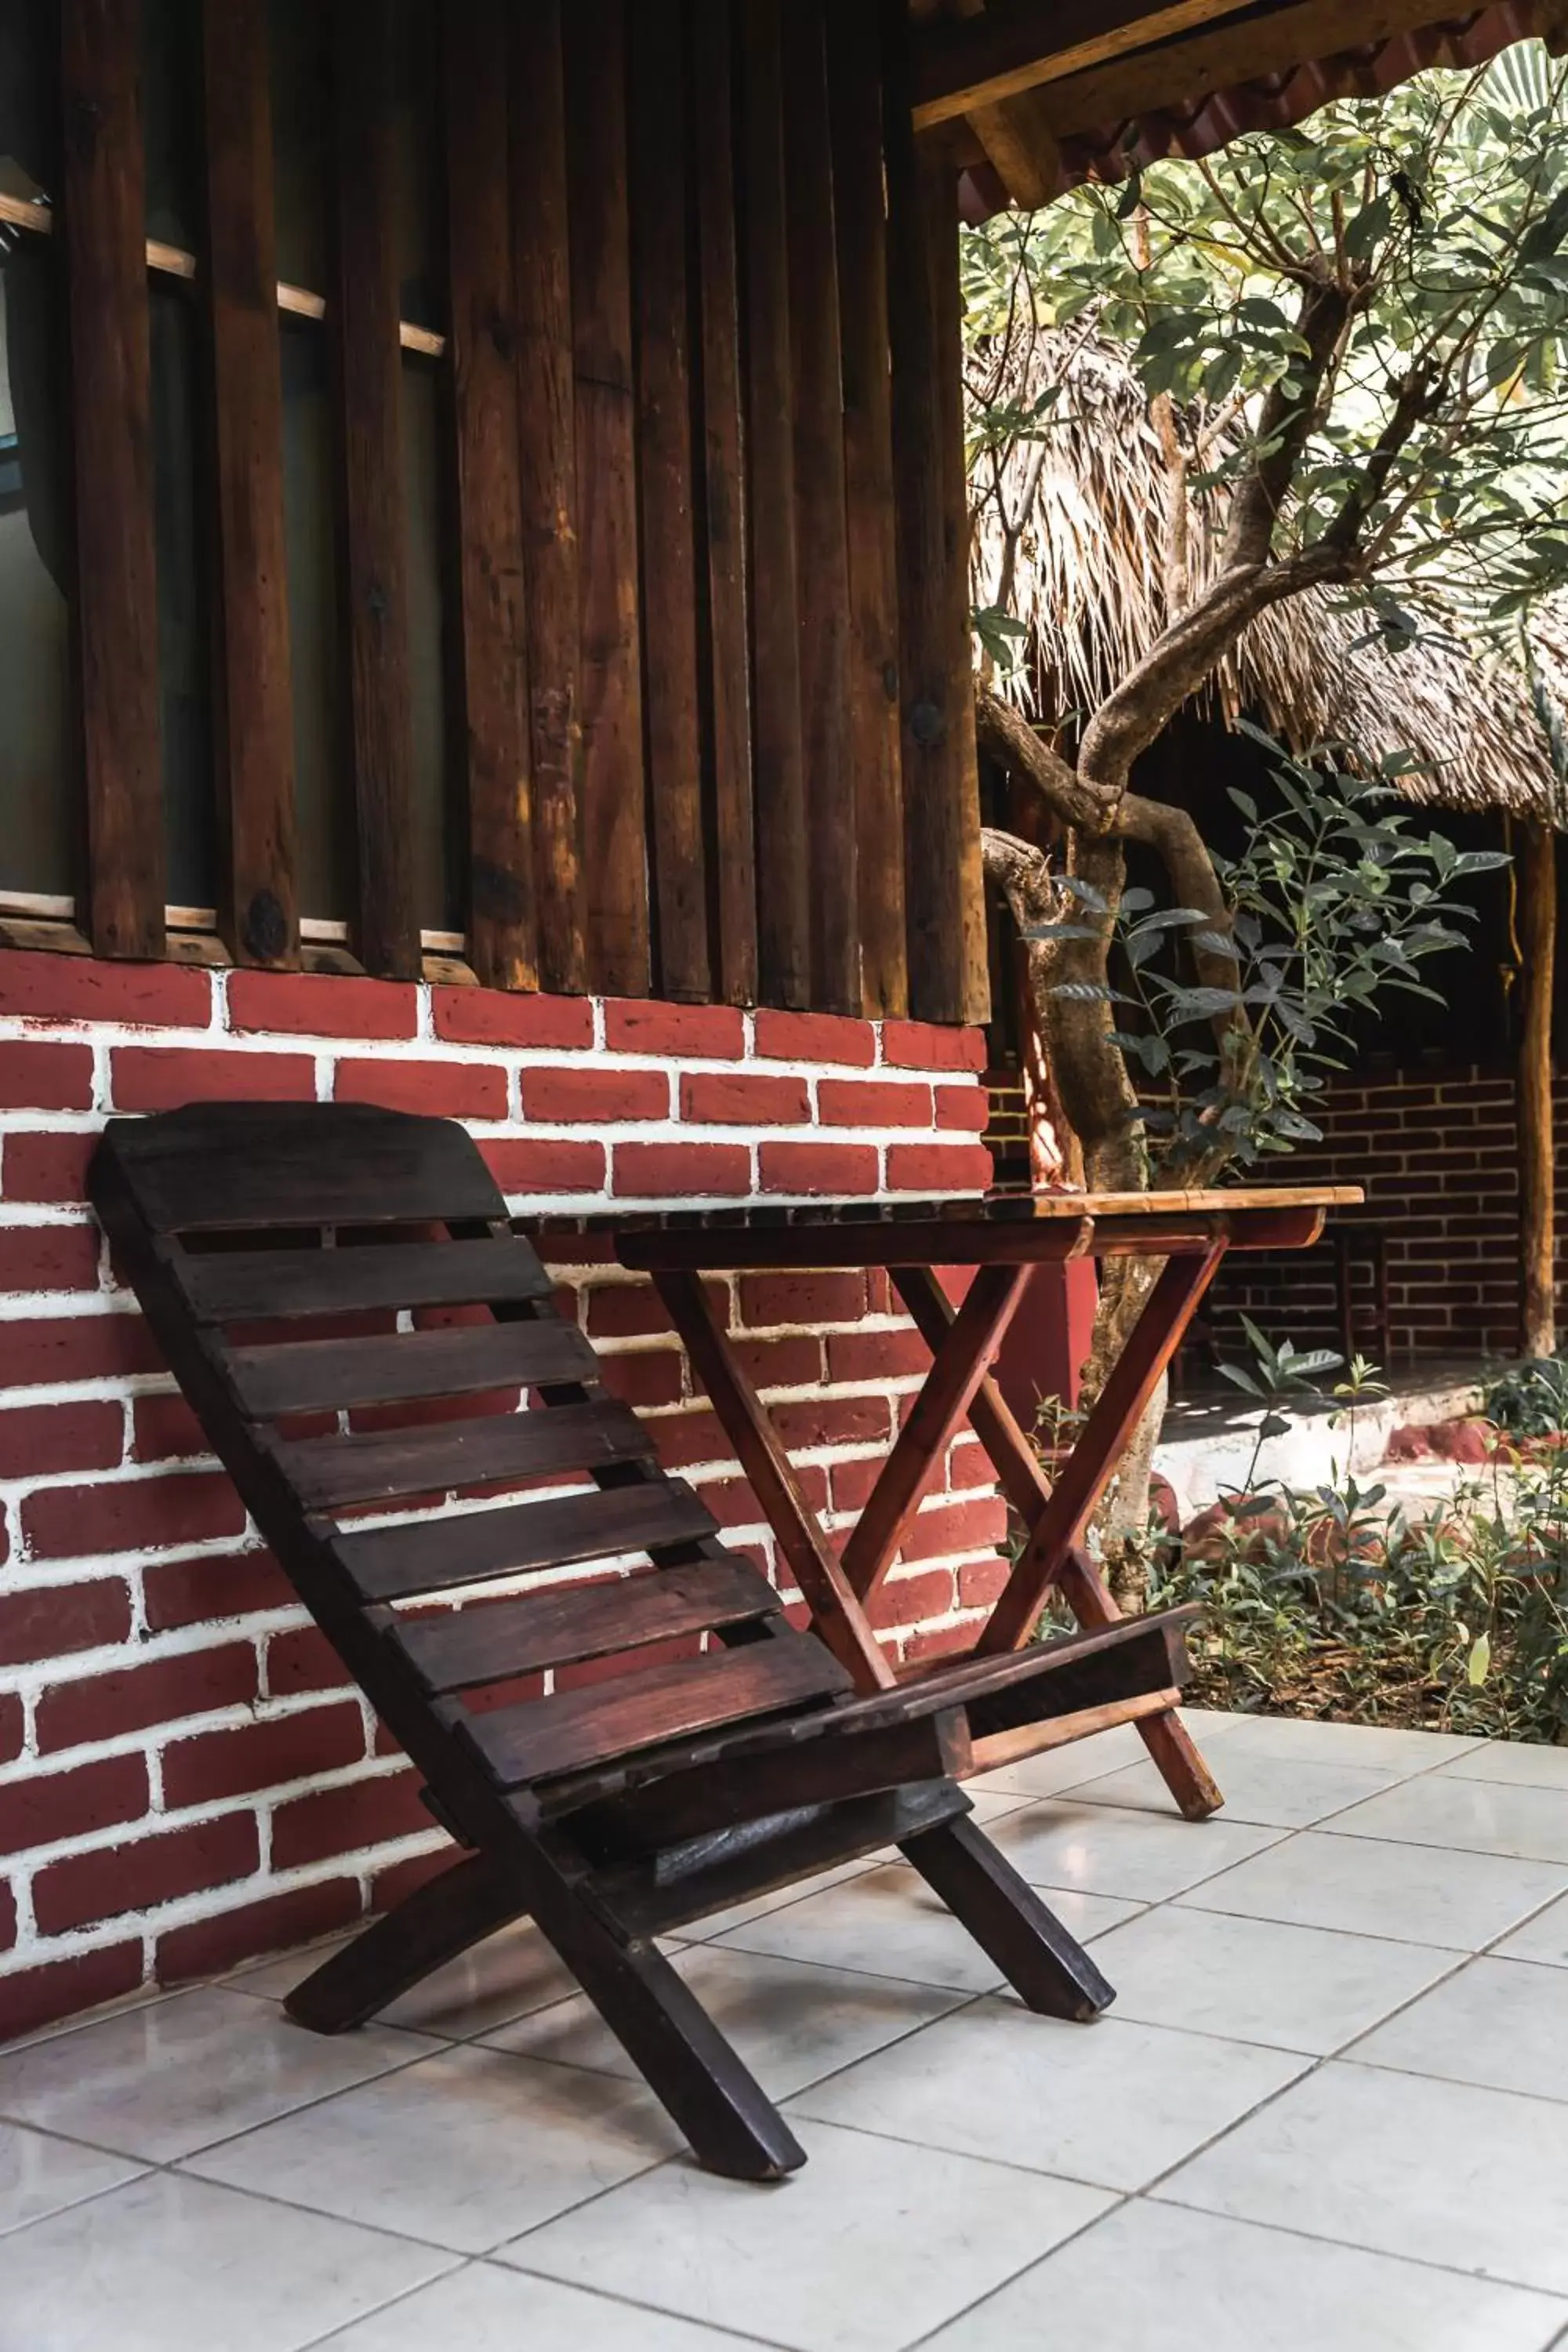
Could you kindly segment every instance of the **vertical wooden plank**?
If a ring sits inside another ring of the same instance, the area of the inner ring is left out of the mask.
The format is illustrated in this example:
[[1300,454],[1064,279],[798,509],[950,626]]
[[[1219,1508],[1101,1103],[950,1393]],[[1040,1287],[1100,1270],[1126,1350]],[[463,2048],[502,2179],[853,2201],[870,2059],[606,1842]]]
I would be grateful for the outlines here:
[[563,17],[565,86],[579,536],[584,825],[588,972],[592,986],[626,996],[648,992],[650,964],[638,604],[635,408],[632,349],[626,104],[626,16],[624,0],[574,0]]
[[1556,835],[1551,824],[1527,821],[1519,861],[1523,1013],[1517,1076],[1517,1118],[1520,1156],[1520,1222],[1521,1279],[1521,1352],[1526,1357],[1551,1355],[1556,1344],[1554,1133],[1552,1032],[1557,919]]
[[818,1009],[859,1013],[861,995],[857,906],[857,844],[848,699],[849,590],[838,298],[824,12],[820,0],[792,0],[782,19],[791,351],[793,363],[802,721],[806,791],[812,946],[812,1003]]
[[295,847],[294,755],[282,465],[282,399],[278,315],[268,8],[264,0],[203,0],[201,27],[205,171],[205,243],[198,285],[206,333],[215,567],[213,635],[216,655],[219,929],[237,961],[290,967],[299,961]]
[[848,688],[858,859],[858,887],[864,1012],[870,1017],[900,1016],[908,1012],[903,844],[904,829],[900,751],[897,554],[895,543],[880,37],[875,10],[838,7],[828,11],[828,58],[840,316],[851,631]]
[[468,948],[474,970],[486,985],[521,990],[538,986],[532,838],[525,727],[525,687],[516,357],[508,165],[508,25],[505,0],[468,0],[441,17],[450,328],[447,358],[451,401],[452,504],[458,585],[457,727],[463,747],[468,833]]
[[357,855],[356,951],[369,971],[391,977],[417,978],[421,958],[411,845],[412,736],[399,420],[399,280],[394,236],[395,170],[391,45],[379,0],[339,0],[328,16],[331,81],[332,268],[327,311],[331,356],[341,624],[347,655],[348,695],[345,748],[354,804]]
[[909,101],[907,14],[900,0],[889,0],[886,12],[889,91],[886,113],[892,397],[900,611],[901,731],[910,997],[912,1013],[933,1023],[984,1020],[988,1002],[968,599],[968,534],[962,420],[962,322],[955,171],[940,138],[914,139]]
[[706,706],[709,876],[714,981],[720,996],[732,1003],[752,1003],[757,992],[756,872],[752,790],[746,509],[742,416],[742,365],[737,268],[731,21],[729,0],[694,0],[691,28],[696,230],[700,305],[702,588],[706,625],[700,650]]
[[527,655],[529,762],[532,779],[540,979],[543,988],[580,993],[586,986],[582,825],[582,735],[579,705],[579,588],[576,526],[575,434],[561,0],[531,0],[513,11],[511,183],[513,259],[517,324],[517,394],[521,519]]
[[758,871],[760,992],[766,1001],[797,1008],[811,1004],[810,887],[801,695],[793,402],[779,0],[748,0],[742,21],[741,66],[744,243],[744,293],[752,581],[754,803]]
[[640,531],[645,725],[658,993],[666,998],[706,1000],[710,988],[697,667],[696,565],[692,506],[691,316],[688,274],[688,149],[683,13],[679,0],[639,0],[628,17],[628,132]]
[[62,232],[65,268],[76,568],[72,646],[86,813],[87,929],[96,951],[105,956],[156,957],[164,948],[164,864],[158,690],[157,614],[142,98],[142,11],[140,0],[61,0]]

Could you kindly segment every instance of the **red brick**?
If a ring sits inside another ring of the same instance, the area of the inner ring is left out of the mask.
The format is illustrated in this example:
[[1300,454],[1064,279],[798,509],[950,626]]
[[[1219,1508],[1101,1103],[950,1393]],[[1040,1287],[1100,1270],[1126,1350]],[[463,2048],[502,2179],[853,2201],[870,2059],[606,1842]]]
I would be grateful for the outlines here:
[[992,1157],[983,1145],[931,1144],[890,1145],[888,1157],[888,1184],[891,1191],[925,1192],[942,1193],[983,1192],[995,1181]]
[[665,1056],[738,1059],[744,1051],[744,1019],[738,1008],[726,1005],[675,1004],[655,1001],[610,999],[605,1003],[605,1045],[612,1051]]
[[826,1341],[828,1378],[831,1382],[878,1381],[929,1371],[932,1358],[917,1332],[907,1328],[889,1331],[829,1334]]
[[832,1464],[830,1473],[833,1508],[837,1511],[858,1513],[864,1509],[884,1465],[884,1455]]
[[878,1152],[874,1145],[792,1141],[763,1141],[759,1150],[762,1191],[812,1195],[866,1194],[878,1190]]
[[508,1195],[594,1193],[604,1191],[606,1176],[606,1153],[600,1142],[509,1139],[485,1139],[479,1147],[497,1183]]
[[[340,1877],[250,1903],[171,1930],[157,1938],[153,1972],[159,1984],[173,1984],[192,1977],[213,1975],[264,1953],[288,1949],[353,1923],[361,1915],[360,1891],[356,1879]],[[309,1963],[301,1960],[300,1976],[307,1974]]]
[[672,1328],[663,1302],[648,1282],[638,1282],[595,1286],[586,1292],[586,1331],[594,1338],[631,1337],[670,1332]]
[[680,1201],[697,1195],[737,1197],[745,1195],[751,1189],[751,1159],[748,1146],[737,1143],[622,1143],[616,1145],[613,1190],[620,1197]]
[[882,1058],[886,1065],[923,1069],[984,1070],[986,1055],[984,1033],[982,1029],[942,1026],[919,1022],[895,1019],[885,1022],[882,1028]]
[[316,1091],[314,1061],[303,1055],[155,1047],[126,1047],[111,1054],[111,1088],[114,1106],[119,1111],[154,1111],[202,1100],[314,1100]]
[[969,1130],[978,1134],[984,1130],[990,1120],[990,1097],[984,1086],[939,1086],[935,1090],[936,1126],[942,1129]]
[[395,1908],[407,1896],[453,1866],[456,1856],[452,1843],[447,1843],[428,1852],[409,1857],[376,1873],[372,1880],[369,1910],[381,1914]]
[[974,1621],[958,1622],[910,1634],[900,1643],[902,1658],[910,1663],[971,1651],[975,1638]]
[[294,1592],[269,1551],[259,1549],[222,1556],[201,1555],[151,1563],[142,1570],[143,1603],[149,1629],[159,1632],[278,1609],[295,1601]]
[[740,1073],[683,1073],[680,1084],[680,1116],[693,1121],[747,1126],[802,1124],[810,1121],[809,1094],[805,1078]]
[[[16,1937],[17,1920],[15,1895],[8,1882],[0,1880],[0,1954],[13,1948]],[[5,1983],[0,1979],[0,2011],[4,2011]],[[0,2012],[0,2039],[4,2039],[5,2030],[3,2014]]]
[[523,1114],[526,1119],[562,1124],[611,1122],[663,1118],[668,1115],[670,1096],[668,1079],[655,1069],[632,1071],[545,1066],[524,1069],[521,1080]]
[[26,1497],[22,1507],[22,1528],[34,1556],[47,1559],[132,1549],[166,1549],[242,1533],[245,1524],[244,1506],[226,1474],[213,1472],[47,1489]]
[[414,985],[349,975],[271,972],[237,970],[229,974],[226,990],[229,1026],[238,1032],[268,1032],[332,1038],[405,1039],[416,1034],[417,996]]
[[130,1636],[132,1620],[128,1587],[121,1578],[100,1578],[0,1595],[0,1665],[26,1664],[121,1642]]
[[755,1014],[755,1049],[760,1057],[872,1067],[876,1057],[875,1033],[868,1023],[845,1016],[762,1009]]
[[168,1808],[201,1805],[343,1769],[363,1759],[365,1749],[364,1721],[357,1703],[342,1703],[304,1710],[274,1719],[207,1732],[170,1744],[163,1752],[163,1798]]
[[932,1120],[931,1088],[913,1083],[822,1079],[817,1089],[819,1115],[824,1124],[871,1128],[907,1126],[929,1128]]
[[871,1397],[831,1398],[781,1403],[772,1410],[770,1417],[782,1441],[792,1451],[845,1444],[883,1444],[892,1433],[888,1399]]
[[948,1462],[948,1486],[955,1490],[994,1486],[996,1478],[995,1469],[984,1447],[974,1443],[954,1444],[950,1453]]
[[0,1043],[0,1108],[32,1108],[64,1110],[87,1110],[92,1107],[93,1056],[89,1045],[34,1039]]
[[867,1312],[867,1278],[860,1273],[847,1270],[743,1276],[740,1286],[742,1324],[753,1328],[784,1325],[809,1326],[858,1320]]
[[[765,1525],[767,1517],[747,1481],[738,1475],[703,1481],[696,1487],[702,1502],[710,1510],[722,1528]],[[828,1485],[826,1473],[820,1465],[808,1464],[798,1466],[796,1476],[809,1508],[820,1514],[828,1509]]]
[[305,1795],[277,1807],[272,1818],[272,1857],[275,1869],[285,1870],[429,1830],[435,1823],[419,1799],[420,1777],[409,1769],[363,1780],[343,1788]]
[[27,1318],[0,1322],[0,1387],[33,1386],[163,1370],[163,1365],[153,1336],[138,1313],[112,1314],[45,1319]]
[[872,1622],[879,1628],[911,1626],[949,1614],[954,1606],[955,1581],[952,1570],[941,1570],[914,1577],[890,1580],[881,1587],[872,1604]]
[[675,1349],[651,1349],[602,1358],[599,1375],[605,1389],[613,1395],[637,1409],[676,1403],[681,1397],[681,1355]]
[[111,1758],[7,1784],[0,1809],[0,1854],[23,1852],[142,1819],[148,1811],[150,1792],[145,1759],[138,1754]]
[[432,992],[435,1030],[438,1037],[457,1043],[555,1049],[589,1048],[594,1043],[592,1006],[586,998],[505,992],[482,988],[437,987]]
[[134,1991],[143,1982],[142,1947],[139,1938],[0,1977],[0,2042],[32,2032]]
[[119,1403],[105,1401],[47,1404],[0,1412],[0,1477],[35,1476],[118,1466],[121,1458],[124,1415]]
[[37,951],[6,950],[0,959],[0,1013],[40,1019],[73,1019],[160,1025],[205,1026],[211,1017],[212,982],[206,971],[171,964],[103,961]]
[[245,1643],[230,1643],[51,1685],[38,1702],[37,1717],[38,1750],[47,1754],[254,1700],[256,1694],[256,1661],[253,1648]]
[[133,1407],[133,1457],[142,1463],[211,1454],[212,1449],[190,1407],[178,1395],[149,1395],[136,1399]]
[[21,1754],[24,1733],[24,1712],[21,1699],[16,1694],[0,1694],[0,1765],[11,1763]]
[[268,1639],[266,1649],[266,1690],[274,1698],[339,1687],[348,1680],[344,1668],[324,1633],[312,1624],[275,1633]]
[[754,1385],[760,1388],[794,1387],[817,1383],[821,1378],[822,1360],[820,1340],[810,1336],[789,1336],[774,1339],[742,1341],[735,1350],[742,1368]]
[[504,1119],[508,1107],[508,1082],[505,1071],[499,1066],[437,1061],[342,1061],[335,1071],[335,1099],[366,1102],[435,1117],[483,1119]]
[[54,1935],[229,1884],[251,1875],[259,1866],[258,1830],[253,1813],[225,1814],[206,1822],[46,1865],[32,1882],[35,1915],[41,1934]]
[[12,1133],[4,1139],[1,1170],[5,1197],[22,1202],[73,1203],[86,1202],[86,1171],[98,1139],[93,1134]]
[[900,1553],[905,1560],[929,1559],[1004,1541],[1006,1531],[1006,1507],[1000,1496],[973,1496],[960,1501],[922,1509],[910,1525]]
[[994,1604],[1008,1582],[1013,1564],[1002,1556],[964,1563],[958,1571],[959,1605],[965,1608],[989,1607]]
[[100,1236],[96,1229],[79,1225],[21,1226],[0,1229],[0,1291],[95,1290],[99,1282]]
[[659,1417],[647,1423],[660,1464],[668,1471],[683,1471],[697,1464],[729,1462],[732,1457],[732,1449],[715,1415],[708,1409]]

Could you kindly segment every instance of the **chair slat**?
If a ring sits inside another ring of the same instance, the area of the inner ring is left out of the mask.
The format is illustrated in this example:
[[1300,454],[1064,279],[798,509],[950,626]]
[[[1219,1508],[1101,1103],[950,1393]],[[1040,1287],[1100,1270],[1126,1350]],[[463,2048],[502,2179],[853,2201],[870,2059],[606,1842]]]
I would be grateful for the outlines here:
[[361,1245],[326,1249],[270,1250],[189,1257],[182,1273],[195,1319],[205,1324],[393,1307],[521,1303],[549,1297],[552,1286],[531,1245],[514,1238]]
[[545,1383],[596,1381],[599,1369],[593,1349],[580,1333],[562,1321],[483,1325],[335,1340],[302,1341],[229,1350],[227,1359],[243,1406],[253,1419],[271,1419],[289,1412],[407,1402]]
[[365,1601],[398,1600],[512,1573],[562,1566],[713,1538],[718,1525],[691,1490],[679,1482],[648,1481],[574,1496],[337,1536],[333,1550]]
[[644,1669],[465,1720],[464,1730],[504,1787],[516,1788],[728,1722],[779,1711],[839,1694],[851,1686],[847,1670],[810,1636],[790,1634]]
[[777,1592],[751,1563],[734,1558],[656,1570],[594,1584],[546,1589],[511,1600],[473,1606],[451,1617],[396,1622],[393,1636],[429,1690],[438,1695],[777,1614],[782,1605]]
[[416,1428],[274,1443],[273,1458],[289,1479],[304,1508],[314,1512],[552,1472],[584,1471],[654,1457],[652,1436],[629,1408],[612,1399]]

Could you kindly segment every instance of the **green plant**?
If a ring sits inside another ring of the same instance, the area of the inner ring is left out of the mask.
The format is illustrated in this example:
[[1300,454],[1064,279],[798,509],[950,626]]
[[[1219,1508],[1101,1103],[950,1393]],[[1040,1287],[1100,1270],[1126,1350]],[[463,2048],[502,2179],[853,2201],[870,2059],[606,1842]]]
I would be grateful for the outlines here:
[[1527,1359],[1506,1369],[1487,1383],[1484,1394],[1487,1417],[1509,1433],[1523,1438],[1541,1438],[1563,1431],[1568,1424],[1568,1362],[1556,1356]]

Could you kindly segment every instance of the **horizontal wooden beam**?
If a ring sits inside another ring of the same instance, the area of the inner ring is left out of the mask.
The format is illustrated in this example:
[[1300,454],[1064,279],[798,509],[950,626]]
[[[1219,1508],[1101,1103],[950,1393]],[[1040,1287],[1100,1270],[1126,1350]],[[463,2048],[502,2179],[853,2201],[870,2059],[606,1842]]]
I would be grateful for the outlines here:
[[1246,0],[994,0],[983,16],[932,21],[916,33],[913,52],[914,122],[923,130],[1178,35],[1251,5]]

